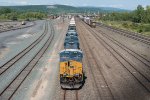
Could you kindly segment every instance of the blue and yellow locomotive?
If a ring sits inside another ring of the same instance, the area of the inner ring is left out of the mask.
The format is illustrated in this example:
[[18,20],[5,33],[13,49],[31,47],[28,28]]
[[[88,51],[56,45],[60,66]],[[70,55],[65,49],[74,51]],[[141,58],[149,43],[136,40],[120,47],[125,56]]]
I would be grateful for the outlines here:
[[64,50],[60,51],[60,66],[59,64],[60,68],[60,84],[63,89],[78,89],[82,86],[84,81],[83,66],[82,61],[83,57],[83,53],[79,48],[79,44],[78,35],[76,31],[75,21],[73,17],[70,22],[70,24],[68,28],[68,32],[67,32],[64,44]]

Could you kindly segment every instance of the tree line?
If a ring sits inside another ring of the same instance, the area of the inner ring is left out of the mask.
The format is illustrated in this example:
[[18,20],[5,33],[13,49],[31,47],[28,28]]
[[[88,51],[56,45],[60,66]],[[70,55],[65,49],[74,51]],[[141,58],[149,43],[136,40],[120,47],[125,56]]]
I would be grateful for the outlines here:
[[101,18],[103,20],[118,21],[131,21],[137,23],[150,23],[150,6],[148,6],[144,9],[145,8],[141,6],[143,5],[138,5],[136,10],[135,10],[131,12],[115,12],[111,13],[103,14]]
[[30,20],[35,19],[42,19],[47,17],[47,14],[43,12],[39,12],[27,11],[23,11],[25,12],[18,11],[8,8],[0,8],[0,19],[3,20],[19,20],[17,19],[21,20],[20,19],[24,20],[28,20],[32,19]]

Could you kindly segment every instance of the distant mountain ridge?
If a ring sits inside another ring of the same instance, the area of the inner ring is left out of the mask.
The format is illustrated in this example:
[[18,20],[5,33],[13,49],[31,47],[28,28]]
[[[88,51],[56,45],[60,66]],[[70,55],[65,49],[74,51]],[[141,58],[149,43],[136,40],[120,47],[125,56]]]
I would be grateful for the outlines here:
[[0,6],[0,8],[5,7],[10,8],[14,10],[21,11],[21,12],[28,11],[43,12],[55,14],[66,13],[79,13],[90,12],[88,13],[92,12],[90,13],[97,12],[103,13],[108,12],[129,12],[129,10],[122,9],[118,8],[108,7],[76,7],[65,5],[61,5],[55,4],[57,5],[32,5],[16,6]]
[[130,12],[130,10],[120,9],[120,8],[106,7],[77,7],[80,9],[89,11],[94,12],[99,12],[97,11],[102,12]]

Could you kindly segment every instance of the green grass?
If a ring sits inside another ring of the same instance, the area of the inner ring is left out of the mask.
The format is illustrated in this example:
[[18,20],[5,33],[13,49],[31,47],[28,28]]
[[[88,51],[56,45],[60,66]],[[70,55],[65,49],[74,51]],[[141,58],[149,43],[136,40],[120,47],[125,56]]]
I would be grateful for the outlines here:
[[102,21],[102,23],[106,24],[113,27],[119,28],[130,31],[139,33],[140,34],[147,35],[145,36],[150,36],[150,24],[136,23],[135,23],[128,21]]

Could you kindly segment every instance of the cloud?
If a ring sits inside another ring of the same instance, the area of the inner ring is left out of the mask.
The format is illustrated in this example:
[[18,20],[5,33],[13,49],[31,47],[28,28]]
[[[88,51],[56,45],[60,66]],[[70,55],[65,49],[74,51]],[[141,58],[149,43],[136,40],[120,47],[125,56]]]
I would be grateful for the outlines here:
[[3,6],[16,5],[29,5],[28,0],[14,0],[16,1],[12,0],[7,1],[1,2],[0,3],[1,7],[3,4]]
[[21,2],[17,2],[20,3],[22,5],[27,5],[29,3],[26,1],[19,1]]

